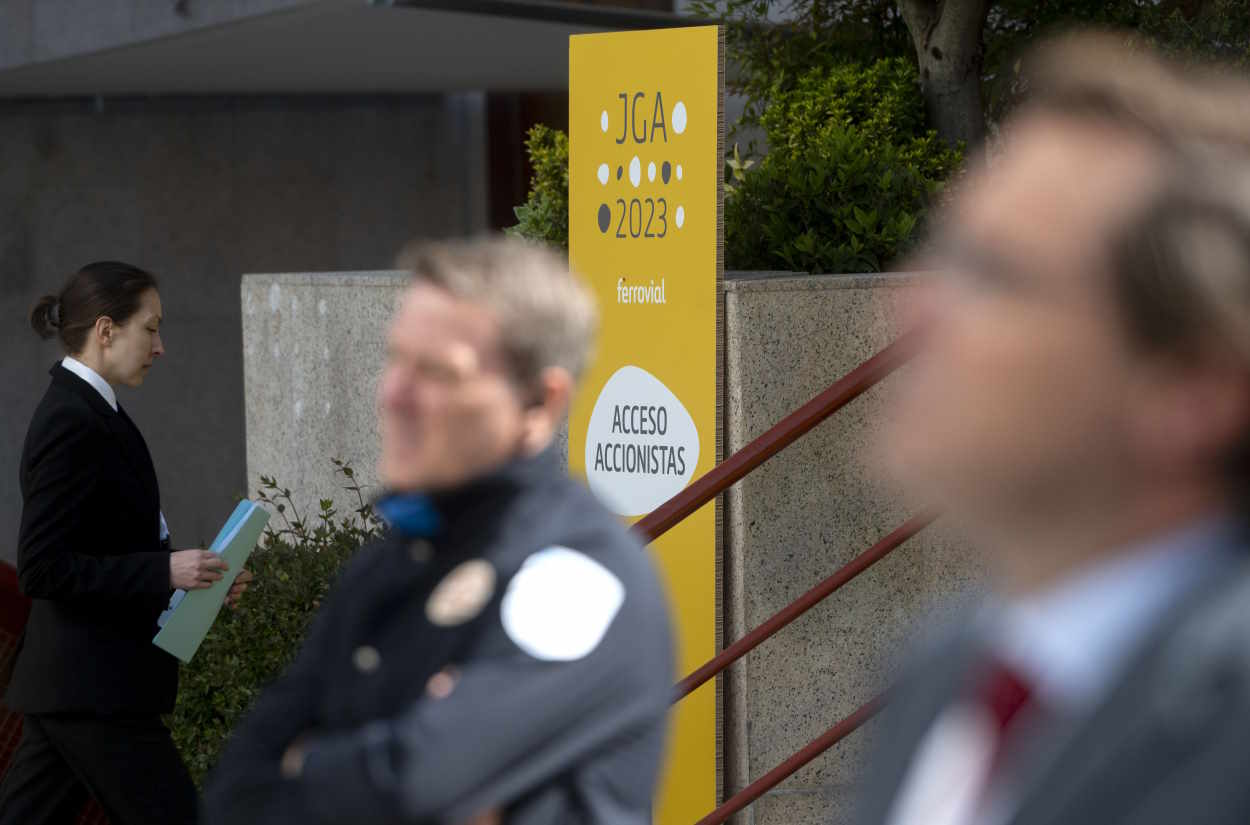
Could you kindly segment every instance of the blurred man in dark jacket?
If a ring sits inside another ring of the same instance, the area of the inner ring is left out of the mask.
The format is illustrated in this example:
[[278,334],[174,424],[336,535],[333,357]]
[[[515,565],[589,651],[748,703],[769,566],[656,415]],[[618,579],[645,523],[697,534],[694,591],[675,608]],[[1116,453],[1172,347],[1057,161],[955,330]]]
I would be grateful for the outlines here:
[[927,346],[903,384],[883,446],[895,476],[920,500],[937,504],[984,554],[993,574],[993,598],[969,623],[916,665],[894,698],[861,810],[864,825],[1162,825],[1250,822],[1250,785],[1245,776],[1250,728],[1250,559],[1243,525],[1250,475],[1250,87],[1230,78],[1195,76],[1107,37],[1085,36],[1053,43],[1025,67],[1033,97],[1007,125],[1000,154],[972,171],[938,224],[925,268],[943,272],[907,299],[912,320],[927,330]]
[[419,823],[644,825],[649,821],[671,692],[673,661],[667,607],[648,554],[589,493],[565,474],[551,444],[591,345],[596,314],[588,292],[555,255],[514,240],[417,246],[400,260],[415,277],[391,326],[378,399],[382,445],[379,475],[392,493],[377,504],[392,528],[382,540],[361,550],[339,579],[292,668],[265,693],[235,734],[205,795],[207,819],[221,825]]

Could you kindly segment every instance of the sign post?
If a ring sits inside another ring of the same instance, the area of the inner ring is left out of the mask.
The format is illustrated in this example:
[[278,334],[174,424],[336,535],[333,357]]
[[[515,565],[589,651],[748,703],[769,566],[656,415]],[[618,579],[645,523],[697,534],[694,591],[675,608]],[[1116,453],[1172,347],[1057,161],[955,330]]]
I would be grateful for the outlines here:
[[[647,513],[717,464],[721,453],[723,220],[723,123],[724,39],[718,26],[575,36],[570,39],[570,263],[589,281],[599,301],[602,323],[598,354],[570,415],[569,464],[609,508],[631,521]],[[651,545],[673,603],[682,676],[715,655],[720,642],[720,512],[712,502]],[[719,679],[700,688],[677,705],[656,816],[657,825],[689,825],[716,807],[719,778]]]

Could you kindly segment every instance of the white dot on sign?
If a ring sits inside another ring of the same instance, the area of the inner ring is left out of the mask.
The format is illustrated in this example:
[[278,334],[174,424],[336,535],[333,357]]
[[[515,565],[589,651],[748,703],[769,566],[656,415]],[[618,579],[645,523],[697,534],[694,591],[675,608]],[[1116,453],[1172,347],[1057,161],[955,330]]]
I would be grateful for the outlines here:
[[608,182],[610,175],[610,170],[608,164],[604,163],[598,167],[597,177],[600,183],[606,185]]
[[330,360],[330,351],[328,346],[323,346],[323,350],[322,354],[323,360],[328,361]]
[[629,165],[629,178],[631,183],[635,188],[639,186],[641,182],[641,163],[639,157],[634,156]]
[[673,109],[671,120],[675,134],[683,134],[687,125],[687,111],[684,102],[678,100]]
[[323,415],[328,416],[331,410],[331,402],[327,400],[324,402],[323,411]]
[[276,283],[270,286],[268,300],[271,312],[275,313],[279,310],[281,302],[281,291],[279,285]]
[[676,225],[679,229],[683,227],[685,219],[685,211],[683,206],[678,206],[677,208],[675,217]]
[[600,117],[600,125],[601,131],[606,133],[608,129],[609,125],[609,117],[607,111],[603,110]]
[[678,181],[682,180],[683,176],[683,168],[681,164],[677,164],[676,169],[676,177]]
[[302,417],[303,408],[303,404],[302,400],[297,400],[294,405],[294,413],[296,420]]
[[320,316],[325,316],[328,311],[328,305],[325,299],[318,300],[318,312]]
[[650,162],[648,168],[648,180],[652,182],[656,179],[657,168],[655,162]]

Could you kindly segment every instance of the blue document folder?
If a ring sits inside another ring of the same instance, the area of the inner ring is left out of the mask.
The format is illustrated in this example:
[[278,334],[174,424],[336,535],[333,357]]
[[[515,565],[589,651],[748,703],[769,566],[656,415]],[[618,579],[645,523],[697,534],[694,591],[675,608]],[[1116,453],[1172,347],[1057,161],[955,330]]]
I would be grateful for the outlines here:
[[157,621],[160,629],[152,642],[185,663],[189,663],[218,615],[236,576],[243,570],[247,560],[255,547],[270,517],[268,511],[253,502],[245,500],[239,503],[209,548],[223,557],[230,567],[221,580],[206,589],[187,591],[175,590],[168,607]]

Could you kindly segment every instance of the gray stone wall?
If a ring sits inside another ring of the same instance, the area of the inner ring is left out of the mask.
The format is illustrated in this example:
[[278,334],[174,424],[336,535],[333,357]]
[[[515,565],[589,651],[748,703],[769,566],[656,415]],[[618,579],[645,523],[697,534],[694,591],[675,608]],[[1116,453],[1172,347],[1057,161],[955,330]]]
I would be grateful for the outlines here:
[[[930,527],[748,655],[733,670],[726,683],[726,791],[730,794],[760,777],[868,700],[886,685],[897,661],[922,627],[943,623],[978,586],[979,574],[956,542]],[[725,504],[726,638],[732,640],[758,625],[905,521],[911,513],[873,475],[866,447],[883,412],[892,378],[860,397],[743,480],[727,494]],[[736,451],[887,344],[894,334],[889,304],[910,279],[902,276],[823,276],[727,281],[726,453]],[[832,825],[847,822],[872,731],[871,723],[785,781],[736,821],[757,825]]]
[[[365,490],[376,493],[379,448],[374,398],[384,356],[386,329],[408,278],[405,273],[391,270],[377,272],[258,274],[243,277],[241,293],[244,352],[244,377],[248,490],[257,489],[262,475],[274,477],[282,487],[290,489],[298,511],[304,515],[315,512],[320,498],[333,499],[341,513],[358,505],[355,495],[344,489],[345,480],[336,474],[332,459],[348,461]],[[559,446],[567,461],[567,432],[562,432]]]
[[379,448],[375,412],[375,393],[384,358],[386,329],[408,276],[401,272],[383,271],[362,273],[246,275],[241,290],[244,353],[244,395],[246,399],[247,474],[249,489],[257,489],[262,475],[274,477],[281,487],[290,488],[298,511],[306,516],[315,512],[320,498],[334,499],[341,512],[359,504],[344,488],[331,460],[337,458],[349,462],[363,486],[374,491]]
[[240,331],[240,273],[296,269],[369,270],[387,266],[406,239],[470,234],[486,229],[485,143],[481,96],[355,98],[222,98],[107,101],[102,112],[85,102],[0,102],[0,319],[0,509],[0,559],[14,559],[21,502],[16,469],[28,420],[48,382],[47,369],[61,355],[54,343],[41,343],[30,330],[25,315],[38,294],[56,291],[71,271],[92,260],[119,258],[151,269],[162,281],[167,354],[140,391],[123,390],[119,396],[148,439],[161,482],[163,503],[179,545],[211,540],[234,500],[250,488],[245,477],[243,347]]
[[[932,527],[746,657],[727,678],[724,713],[726,791],[730,794],[756,779],[874,695],[887,682],[895,662],[920,629],[943,621],[978,587],[979,575],[956,543]],[[385,322],[405,279],[395,272],[363,275],[257,275],[244,278],[243,291],[249,475],[276,474],[306,508],[335,491],[329,456],[352,458],[366,483],[373,483],[377,449],[372,401],[381,363]],[[909,514],[891,493],[872,480],[864,447],[886,403],[890,381],[859,399],[741,482],[725,499],[725,637],[728,643],[760,623],[900,524]],[[888,304],[909,279],[901,276],[745,277],[740,272],[726,281],[726,451],[735,451],[887,343],[893,334]],[[872,729],[870,725],[790,778],[736,820],[757,825],[837,825],[846,821]]]

